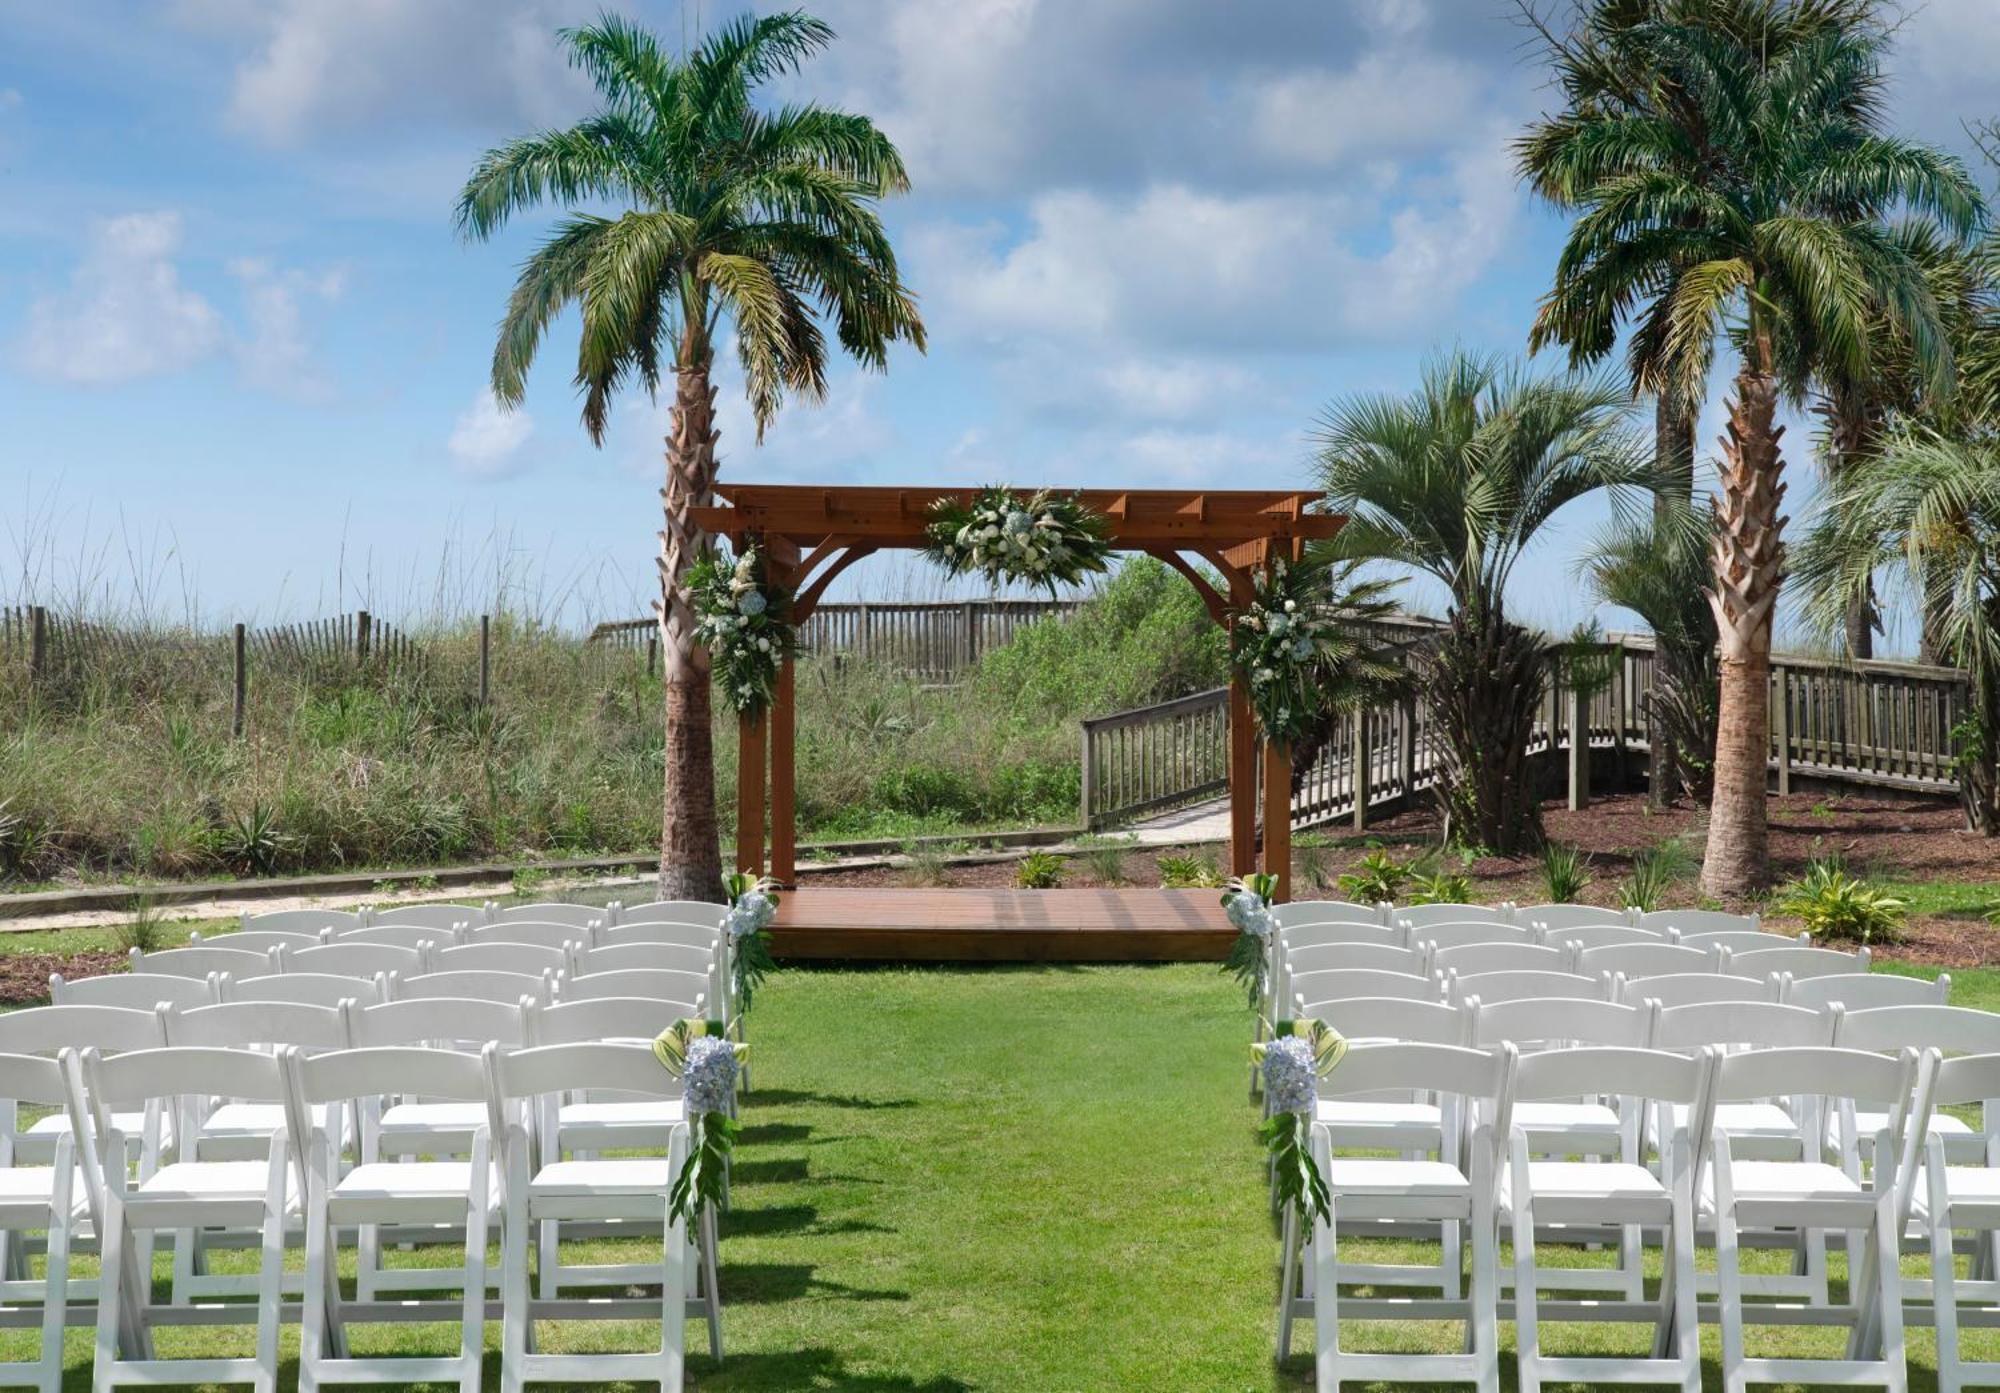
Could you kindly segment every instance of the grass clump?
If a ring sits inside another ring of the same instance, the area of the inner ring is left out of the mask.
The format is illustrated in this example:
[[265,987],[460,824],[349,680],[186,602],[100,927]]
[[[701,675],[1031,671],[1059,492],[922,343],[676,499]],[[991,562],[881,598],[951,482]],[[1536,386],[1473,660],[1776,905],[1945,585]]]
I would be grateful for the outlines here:
[[1292,869],[1295,886],[1322,894],[1334,885],[1335,879],[1332,867],[1332,843],[1324,834],[1308,832],[1294,839],[1292,846]]
[[1836,855],[1816,858],[1809,862],[1806,874],[1780,894],[1775,905],[1780,912],[1798,918],[1816,941],[1852,942],[1863,944],[1896,942],[1908,913],[1905,903],[1860,877],[1849,874],[1842,859]]
[[948,882],[948,870],[953,857],[964,850],[963,843],[947,843],[934,840],[912,839],[904,843],[901,852],[904,862],[901,877],[905,884],[914,888],[943,886]]
[[1573,845],[1560,844],[1552,841],[1544,845],[1540,862],[1546,902],[1556,904],[1577,903],[1583,892],[1592,882],[1590,871],[1592,857]]
[[1024,889],[1052,889],[1061,887],[1064,880],[1065,865],[1062,857],[1048,851],[1031,851],[1023,857],[1017,868],[1016,885]]
[[1163,854],[1157,860],[1163,889],[1197,889],[1218,887],[1224,882],[1219,867],[1211,855],[1197,853]]
[[1122,886],[1129,883],[1125,860],[1127,852],[1136,844],[1136,838],[1128,836],[1087,836],[1077,839],[1078,850],[1076,858],[1084,863],[1096,883],[1105,886]]
[[1619,886],[1622,906],[1642,912],[1652,912],[1662,907],[1665,898],[1672,885],[1691,871],[1694,863],[1692,854],[1681,840],[1673,838],[1633,853],[1630,874]]

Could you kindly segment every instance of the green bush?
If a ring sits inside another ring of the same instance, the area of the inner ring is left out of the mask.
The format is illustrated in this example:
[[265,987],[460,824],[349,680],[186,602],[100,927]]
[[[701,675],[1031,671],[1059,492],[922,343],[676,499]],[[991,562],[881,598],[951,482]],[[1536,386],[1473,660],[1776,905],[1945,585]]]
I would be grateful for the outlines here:
[[1061,856],[1045,851],[1031,851],[1023,857],[1017,868],[1016,883],[1022,889],[1058,889],[1063,883],[1065,866]]
[[1905,903],[1870,885],[1866,880],[1849,874],[1839,857],[1822,857],[1810,861],[1805,875],[1781,893],[1776,904],[1780,912],[1799,918],[1815,940],[1862,943],[1897,941],[1908,912]]
[[1471,886],[1470,877],[1462,873],[1434,870],[1415,874],[1411,878],[1405,902],[1412,905],[1431,904],[1461,904],[1470,902]]
[[1331,861],[1332,845],[1322,834],[1306,833],[1294,839],[1292,847],[1292,870],[1295,888],[1324,893],[1334,882]]
[[1592,858],[1575,846],[1559,844],[1552,841],[1545,844],[1542,851],[1541,866],[1546,902],[1557,904],[1575,903],[1592,880],[1589,870]]
[[1411,864],[1397,861],[1385,850],[1378,848],[1365,855],[1354,870],[1338,876],[1338,884],[1344,895],[1365,904],[1396,901],[1413,877],[1414,869]]
[[1157,858],[1162,887],[1168,889],[1194,889],[1219,887],[1222,883],[1221,872],[1212,857],[1200,854],[1166,854]]
[[1693,858],[1685,845],[1675,837],[1633,854],[1629,877],[1619,886],[1623,907],[1651,913],[1662,907],[1665,897],[1673,882],[1683,877],[1693,868]]
[[1126,854],[1136,843],[1136,839],[1129,836],[1086,836],[1078,839],[1078,858],[1088,867],[1093,878],[1098,884],[1106,886],[1119,886],[1129,883],[1125,862]]

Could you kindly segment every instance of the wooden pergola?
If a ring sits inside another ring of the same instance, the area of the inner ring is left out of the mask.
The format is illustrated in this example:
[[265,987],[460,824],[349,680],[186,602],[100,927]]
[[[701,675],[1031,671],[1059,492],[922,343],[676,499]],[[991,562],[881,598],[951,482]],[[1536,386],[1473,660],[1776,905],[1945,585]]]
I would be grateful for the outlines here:
[[[1306,541],[1335,536],[1345,519],[1307,511],[1319,493],[1295,491],[1080,490],[1079,501],[1108,520],[1111,546],[1156,557],[1189,579],[1213,619],[1227,626],[1231,611],[1250,603],[1253,572],[1279,557],[1298,558]],[[695,526],[740,545],[755,542],[764,548],[769,582],[792,590],[794,623],[803,624],[838,576],[854,563],[881,550],[924,548],[933,505],[943,497],[970,502],[977,489],[723,484],[716,489],[724,503],[693,509]],[[781,669],[773,704],[765,717],[741,720],[736,861],[742,871],[764,870],[788,887],[795,879],[795,673],[790,660]],[[1259,738],[1246,687],[1239,677],[1233,682],[1229,709],[1231,869],[1238,876],[1258,870],[1256,774]],[[1264,744],[1264,869],[1290,877],[1290,750],[1267,740]],[[1219,590],[1195,563],[1202,562],[1222,581]],[[764,857],[767,812],[769,820],[769,860]]]

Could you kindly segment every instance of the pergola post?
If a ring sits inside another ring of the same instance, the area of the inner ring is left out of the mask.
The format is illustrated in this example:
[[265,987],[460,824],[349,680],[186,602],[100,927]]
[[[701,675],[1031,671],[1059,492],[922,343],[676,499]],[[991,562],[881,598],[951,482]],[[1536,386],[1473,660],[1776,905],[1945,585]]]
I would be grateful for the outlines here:
[[796,862],[795,761],[796,727],[795,690],[795,660],[787,658],[779,669],[775,698],[770,714],[770,830],[771,852],[768,873],[788,888],[795,882]]
[[765,766],[765,736],[768,719],[761,715],[755,718],[739,717],[738,804],[736,835],[736,866],[739,871],[757,873],[763,871],[766,797]]
[[1257,864],[1256,838],[1257,828],[1257,732],[1246,683],[1241,674],[1233,675],[1230,686],[1229,723],[1230,867],[1233,876],[1254,874]]
[[1288,901],[1291,875],[1291,751],[1289,743],[1267,739],[1264,743],[1264,798],[1263,871],[1278,878],[1272,899],[1277,902]]

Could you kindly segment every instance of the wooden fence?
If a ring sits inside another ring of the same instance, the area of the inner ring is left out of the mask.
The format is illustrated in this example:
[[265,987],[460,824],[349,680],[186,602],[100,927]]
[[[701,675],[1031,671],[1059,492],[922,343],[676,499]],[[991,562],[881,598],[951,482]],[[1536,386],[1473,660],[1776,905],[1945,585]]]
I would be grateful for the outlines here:
[[[799,629],[801,655],[809,657],[835,657],[885,667],[926,681],[945,682],[989,652],[1010,642],[1019,630],[1043,619],[1074,614],[1086,600],[974,600],[949,602],[853,603],[821,603]],[[650,669],[656,657],[657,629],[652,618],[600,623],[589,636],[590,643],[646,650]]]
[[313,666],[377,664],[393,668],[423,661],[423,648],[401,629],[362,610],[350,614],[247,631],[247,643],[252,653],[267,660]]
[[[1776,791],[1789,794],[1795,776],[1829,783],[1949,793],[1958,789],[1953,730],[1964,716],[1968,682],[1954,669],[1882,661],[1845,663],[1780,655],[1772,661],[1771,760]],[[1212,798],[1227,785],[1227,688],[1218,688],[1168,702],[1082,722],[1083,822],[1093,830],[1114,826],[1163,810]],[[1435,783],[1441,746],[1426,703],[1410,698],[1369,708],[1338,726],[1291,798],[1295,827],[1346,819],[1361,828],[1371,816],[1400,807]],[[1587,804],[1594,767],[1605,781],[1619,787],[1650,748],[1652,733],[1647,700],[1655,661],[1650,639],[1631,635],[1604,645],[1609,671],[1578,693],[1563,667],[1547,691],[1528,747],[1531,754],[1560,757],[1572,807]]]

